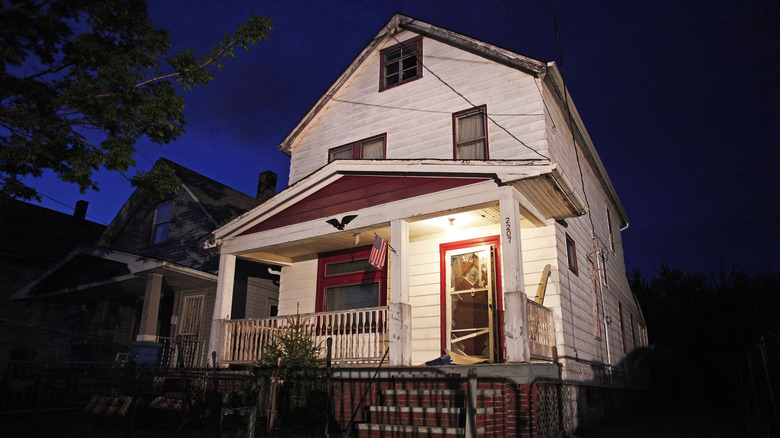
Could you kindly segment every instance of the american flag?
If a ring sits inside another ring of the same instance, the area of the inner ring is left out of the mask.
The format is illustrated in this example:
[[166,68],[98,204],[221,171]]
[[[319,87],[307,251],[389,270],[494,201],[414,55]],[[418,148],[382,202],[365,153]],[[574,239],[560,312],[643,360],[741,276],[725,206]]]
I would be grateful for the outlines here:
[[369,262],[371,265],[381,270],[384,266],[386,258],[387,250],[387,242],[378,235],[375,235],[374,242],[370,253]]

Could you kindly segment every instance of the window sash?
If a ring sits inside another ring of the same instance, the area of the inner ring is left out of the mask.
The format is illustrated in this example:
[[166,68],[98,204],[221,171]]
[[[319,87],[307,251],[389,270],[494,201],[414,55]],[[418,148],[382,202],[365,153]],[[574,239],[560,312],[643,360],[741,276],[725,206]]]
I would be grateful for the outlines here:
[[417,37],[385,49],[380,52],[381,65],[380,74],[380,91],[417,79],[422,77],[422,37]]
[[379,305],[380,295],[380,284],[377,280],[376,282],[354,284],[329,287],[325,288],[325,306],[324,311],[347,310],[371,307],[375,307]]
[[375,136],[352,143],[334,148],[329,151],[328,158],[329,163],[336,160],[348,159],[385,159],[386,146],[386,133],[379,136]]
[[566,235],[567,262],[570,271],[577,275],[578,273],[578,267],[576,251],[576,245],[573,239],[567,234]]
[[483,160],[488,158],[487,153],[487,141],[486,112],[484,107],[473,110],[469,110],[454,115],[454,125],[455,159],[466,159]]
[[166,201],[156,205],[155,209],[155,213],[153,221],[153,243],[156,244],[165,242],[167,240],[169,228],[169,224],[172,217],[172,209],[173,201]]
[[382,306],[386,304],[387,274],[387,265],[381,270],[375,268],[367,263],[371,249],[371,245],[358,248],[320,254],[318,264],[316,311],[347,310],[357,308]]

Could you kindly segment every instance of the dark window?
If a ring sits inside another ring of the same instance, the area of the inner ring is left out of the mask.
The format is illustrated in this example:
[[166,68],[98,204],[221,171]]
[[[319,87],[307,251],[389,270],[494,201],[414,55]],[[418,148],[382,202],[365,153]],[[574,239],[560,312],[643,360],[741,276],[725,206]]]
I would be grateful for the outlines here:
[[153,224],[153,243],[156,244],[162,243],[166,241],[168,236],[170,222],[172,215],[172,209],[173,201],[167,201],[158,204],[156,206]]
[[611,214],[609,210],[606,211],[607,217],[607,222],[609,234],[609,237],[610,247],[613,252],[615,251],[615,246],[613,230]]
[[329,151],[328,162],[343,159],[385,159],[386,134],[377,136],[334,148]]
[[387,264],[381,271],[368,264],[371,246],[367,246],[351,250],[321,254],[319,258],[317,298],[316,311],[324,311],[343,310],[382,306],[386,304],[386,296]]
[[487,112],[485,106],[482,106],[453,114],[453,123],[454,155],[455,159],[472,160],[484,160],[489,158],[488,154],[487,121],[486,116]]
[[578,276],[578,268],[576,252],[576,246],[574,240],[566,233],[566,244],[567,254],[568,266],[571,272]]
[[380,78],[380,91],[417,79],[422,77],[422,37],[417,37],[385,49],[380,52],[381,61]]

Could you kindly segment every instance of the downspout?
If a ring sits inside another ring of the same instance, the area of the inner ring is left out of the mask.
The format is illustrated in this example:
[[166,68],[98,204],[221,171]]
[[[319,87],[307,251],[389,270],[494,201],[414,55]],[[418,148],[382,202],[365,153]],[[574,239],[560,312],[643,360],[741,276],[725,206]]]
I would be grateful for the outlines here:
[[599,298],[601,310],[601,320],[604,330],[604,334],[607,357],[607,364],[611,367],[611,354],[608,329],[607,317],[604,302],[604,292],[602,278],[602,273],[600,259],[601,255],[601,251],[599,250],[594,253],[596,257],[595,263],[598,280],[597,285],[599,289]]

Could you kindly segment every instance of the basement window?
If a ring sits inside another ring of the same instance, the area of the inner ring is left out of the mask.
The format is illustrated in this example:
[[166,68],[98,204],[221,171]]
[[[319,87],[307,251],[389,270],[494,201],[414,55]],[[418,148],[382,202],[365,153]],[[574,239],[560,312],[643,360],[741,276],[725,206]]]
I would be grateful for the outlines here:
[[168,236],[170,222],[172,215],[172,211],[173,201],[168,201],[157,204],[153,222],[153,244],[157,244],[165,242]]
[[420,36],[382,50],[380,53],[381,62],[380,75],[380,92],[393,87],[418,79],[422,77],[422,37]]

